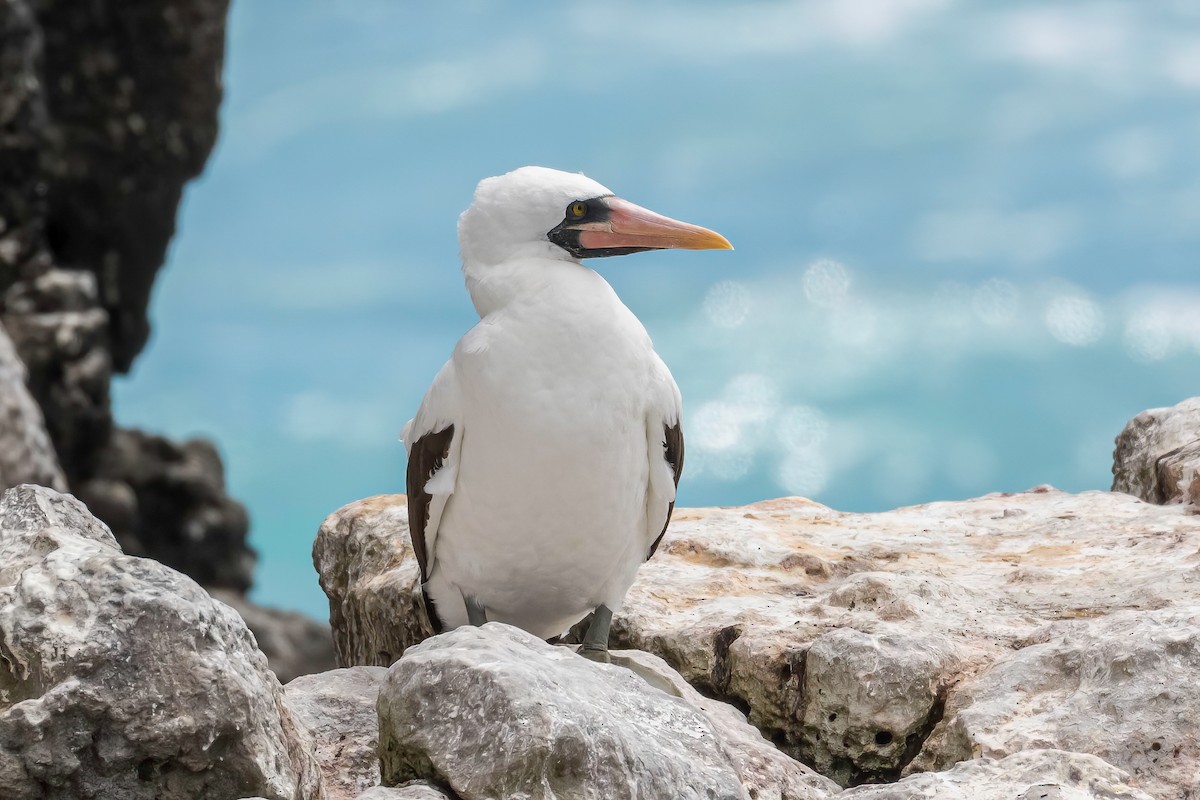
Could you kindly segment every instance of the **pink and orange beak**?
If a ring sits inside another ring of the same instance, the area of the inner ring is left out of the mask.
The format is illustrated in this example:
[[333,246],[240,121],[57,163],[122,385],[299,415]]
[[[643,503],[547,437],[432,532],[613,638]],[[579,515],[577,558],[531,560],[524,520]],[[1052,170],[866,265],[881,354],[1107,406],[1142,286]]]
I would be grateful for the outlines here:
[[668,248],[693,250],[734,249],[726,238],[712,230],[669,218],[614,196],[607,196],[571,204],[563,222],[549,233],[550,240],[562,246],[578,258],[610,256]]

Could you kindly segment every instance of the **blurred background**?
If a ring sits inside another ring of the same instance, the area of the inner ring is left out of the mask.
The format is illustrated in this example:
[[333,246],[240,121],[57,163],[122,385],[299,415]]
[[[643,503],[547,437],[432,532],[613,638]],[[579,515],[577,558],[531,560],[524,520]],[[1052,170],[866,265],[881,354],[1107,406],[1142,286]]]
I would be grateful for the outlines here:
[[259,561],[254,596],[261,603],[327,614],[308,552],[321,519],[349,500],[404,489],[404,452],[396,437],[456,341],[476,320],[459,272],[455,223],[479,179],[530,163],[584,172],[633,202],[722,232],[736,245],[734,253],[657,253],[593,263],[644,322],[684,393],[688,459],[679,496],[683,506],[736,504],[796,493],[840,509],[866,511],[1049,483],[1071,491],[1109,487],[1112,439],[1134,413],[1198,394],[1200,368],[1200,6],[1183,0],[1151,4],[855,0],[757,3],[401,4],[385,1],[241,0],[230,9],[219,141],[202,177],[189,185],[151,308],[154,335],[130,375],[113,386],[117,419],[178,436],[212,436],[224,452],[231,495],[248,504]]

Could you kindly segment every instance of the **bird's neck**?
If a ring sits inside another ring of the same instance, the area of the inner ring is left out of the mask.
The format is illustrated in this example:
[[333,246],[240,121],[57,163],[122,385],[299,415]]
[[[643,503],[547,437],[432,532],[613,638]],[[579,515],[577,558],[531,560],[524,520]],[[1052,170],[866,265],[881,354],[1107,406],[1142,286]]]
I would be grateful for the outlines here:
[[525,252],[513,255],[498,263],[486,264],[464,259],[463,269],[467,288],[478,314],[482,318],[517,303],[546,301],[552,303],[561,301],[580,293],[595,292],[597,283],[608,286],[599,275],[552,244],[542,248],[539,243]]

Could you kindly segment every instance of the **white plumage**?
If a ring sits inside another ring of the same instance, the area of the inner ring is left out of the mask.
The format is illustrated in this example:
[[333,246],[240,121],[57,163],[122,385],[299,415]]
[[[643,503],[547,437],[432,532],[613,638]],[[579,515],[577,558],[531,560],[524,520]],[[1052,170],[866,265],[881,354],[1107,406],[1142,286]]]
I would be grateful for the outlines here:
[[[645,329],[600,275],[582,264],[578,258],[665,247],[729,247],[717,234],[658,216],[614,198],[608,189],[583,176],[531,166],[479,183],[472,206],[460,217],[459,236],[467,287],[482,320],[461,339],[429,389],[416,416],[404,428],[403,439],[410,456],[410,519],[423,569],[426,595],[443,627],[468,624],[467,597],[482,606],[489,621],[508,622],[545,638],[559,635],[600,605],[618,611],[638,568],[664,530],[674,500],[678,468],[664,454],[665,435],[679,428],[682,401],[675,381],[655,351]],[[674,461],[682,462],[682,438]]]

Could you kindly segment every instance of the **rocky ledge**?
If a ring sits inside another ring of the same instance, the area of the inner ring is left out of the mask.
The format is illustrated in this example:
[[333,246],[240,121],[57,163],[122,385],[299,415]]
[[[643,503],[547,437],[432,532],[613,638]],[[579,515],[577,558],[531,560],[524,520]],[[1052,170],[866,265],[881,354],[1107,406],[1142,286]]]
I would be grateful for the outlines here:
[[[1183,495],[1161,505],[1118,492],[1063,493],[1047,487],[871,514],[847,514],[796,497],[731,508],[680,510],[655,558],[643,570],[614,626],[614,664],[598,665],[511,627],[495,624],[429,636],[414,598],[416,576],[402,495],[370,498],[337,511],[322,527],[313,550],[331,606],[341,668],[279,684],[239,614],[166,565],[124,553],[108,529],[72,497],[38,486],[19,486],[0,501],[0,782],[4,798],[264,798],[268,800],[482,800],[486,798],[697,798],[758,800],[1194,798],[1200,781],[1200,513]],[[1118,452],[1157,465],[1188,442],[1138,434],[1164,453]]]
[[[996,785],[1003,770],[1079,775],[1079,764],[1103,765],[1113,786],[1124,780],[1156,797],[1192,797],[1200,781],[1200,610],[1200,516],[1187,489],[1200,464],[1187,455],[1200,446],[1200,400],[1140,414],[1117,440],[1116,486],[1141,492],[1146,500],[1121,492],[1064,493],[1048,487],[869,514],[841,513],[799,497],[736,508],[679,509],[655,558],[644,566],[613,626],[614,645],[656,655],[700,694],[738,709],[779,751],[842,786],[884,782],[913,796],[941,796],[948,786]],[[330,602],[336,649],[342,665],[404,665],[429,634],[417,598],[417,568],[407,536],[405,497],[393,494],[358,501],[329,516],[317,535],[313,556]],[[450,779],[432,753],[423,773]],[[477,724],[452,714],[460,727]]]

